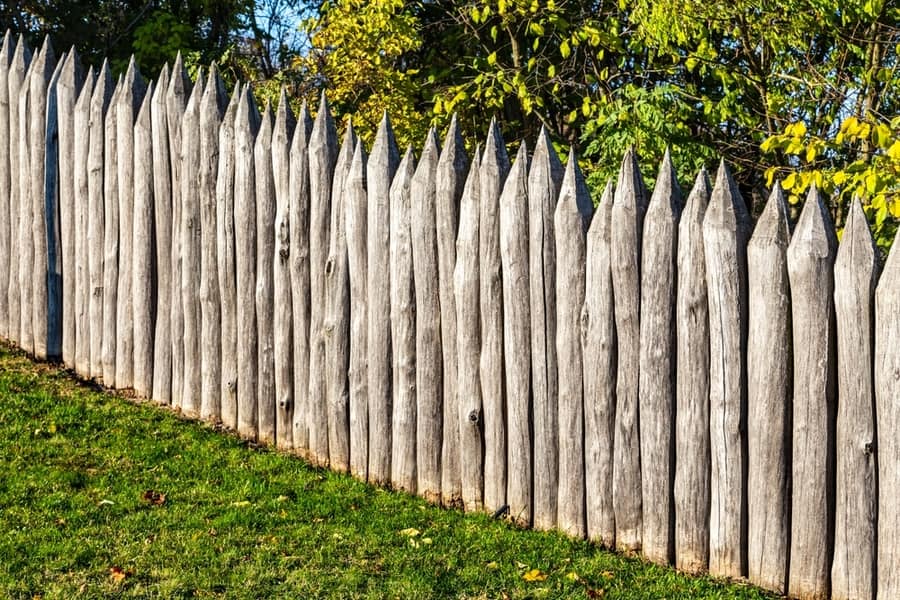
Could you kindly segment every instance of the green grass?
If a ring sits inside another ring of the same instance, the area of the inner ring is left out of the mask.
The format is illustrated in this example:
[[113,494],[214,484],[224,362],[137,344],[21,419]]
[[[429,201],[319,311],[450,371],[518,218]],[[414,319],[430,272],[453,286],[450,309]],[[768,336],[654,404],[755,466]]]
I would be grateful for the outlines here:
[[[254,447],[205,425],[186,421],[169,412],[89,388],[55,366],[31,363],[23,354],[0,343],[0,596],[13,598],[182,597],[277,598],[702,598],[755,599],[771,597],[750,586],[690,577],[556,534],[518,530],[504,522],[429,506],[419,498],[369,487],[349,477],[312,468],[296,457]],[[149,490],[166,496],[159,506],[144,497]],[[535,568],[547,579],[529,582],[523,575]]]

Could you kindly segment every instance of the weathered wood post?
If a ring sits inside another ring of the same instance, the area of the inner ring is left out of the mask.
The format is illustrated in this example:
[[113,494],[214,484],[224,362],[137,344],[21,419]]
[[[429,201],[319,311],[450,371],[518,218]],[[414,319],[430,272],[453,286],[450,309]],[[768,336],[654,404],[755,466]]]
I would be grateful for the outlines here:
[[276,440],[275,358],[274,353],[274,289],[275,217],[276,211],[274,178],[272,168],[273,116],[268,103],[265,108],[253,151],[256,187],[256,286],[255,290],[257,333],[257,376],[258,438],[261,443],[274,444]]
[[834,557],[832,565],[832,597],[836,600],[874,598],[876,581],[876,530],[878,495],[876,464],[875,406],[873,372],[874,320],[874,295],[878,274],[877,250],[859,200],[855,198],[851,202],[848,216],[834,265],[835,290],[834,294],[837,328],[838,404],[836,427],[836,487]]
[[180,200],[175,205],[174,216],[177,227],[178,249],[180,258],[175,281],[179,282],[181,310],[183,322],[181,333],[182,349],[182,373],[180,395],[180,407],[185,415],[192,418],[200,417],[200,395],[202,379],[200,342],[202,326],[199,291],[201,276],[200,193],[199,189],[200,155],[200,105],[204,91],[203,73],[199,72],[186,105],[181,123],[180,190]]
[[442,423],[443,360],[441,353],[441,319],[439,291],[436,216],[435,198],[436,184],[436,169],[440,151],[433,127],[427,134],[419,162],[411,183],[410,219],[415,298],[416,340],[416,390],[417,396],[416,441],[417,493],[431,502],[440,502]]
[[739,577],[746,573],[746,523],[747,505],[746,476],[747,464],[746,441],[746,395],[747,277],[746,246],[750,231],[750,219],[742,198],[723,160],[720,165],[703,225],[708,290],[714,291],[709,296],[710,340],[710,422],[711,456],[710,563],[710,573],[718,576]]
[[[74,47],[67,53],[60,71],[56,86],[56,113],[58,126],[59,218],[61,244],[60,253],[62,278],[62,321],[61,342],[62,360],[67,367],[73,370],[76,366],[76,285],[77,281],[76,242],[77,217],[75,181],[75,108],[81,87],[83,74],[79,57]],[[0,77],[2,77],[3,64],[9,61],[0,48]],[[0,300],[0,330],[4,320],[4,307]],[[2,252],[2,239],[0,239],[0,252]],[[2,190],[2,179],[0,179],[0,190]]]
[[790,459],[792,377],[790,292],[787,270],[787,253],[790,237],[787,207],[780,185],[776,183],[747,247],[749,300],[747,356],[748,398],[748,482],[748,578],[757,585],[781,593],[785,593],[789,553]]
[[392,343],[393,399],[391,466],[391,482],[393,486],[411,493],[416,493],[416,363],[415,298],[411,230],[410,186],[416,168],[412,148],[408,148],[398,168],[390,188],[390,288]]
[[615,319],[611,267],[611,221],[614,190],[612,182],[608,180],[590,227],[586,243],[586,265],[585,298],[581,317],[582,323],[585,439],[586,531],[589,538],[608,547],[615,546],[615,516],[613,508],[613,458],[616,404],[615,391],[617,362],[616,357]]
[[385,485],[391,480],[392,398],[390,292],[390,186],[401,159],[387,113],[382,117],[367,165],[367,292],[368,296],[367,356],[369,437],[368,448],[369,454],[368,473],[369,481],[377,485]]
[[111,388],[116,386],[115,371],[117,287],[118,277],[118,224],[117,131],[116,124],[117,120],[118,100],[123,84],[120,76],[110,99],[104,122],[103,171],[103,275],[101,288],[103,297],[102,312],[103,333],[102,340],[102,381],[104,385]]
[[799,492],[792,496],[788,593],[803,598],[827,598],[830,594],[830,571],[833,551],[834,501],[836,386],[836,328],[834,310],[834,260],[837,248],[837,241],[829,212],[814,185],[810,190],[788,248],[787,261],[792,301],[793,390],[792,487]]
[[577,162],[577,158],[573,149],[569,155],[566,170],[554,216],[554,222],[557,263],[557,333],[556,344],[559,363],[558,377],[559,403],[559,464],[558,527],[571,536],[584,537],[586,532],[584,437],[583,370],[581,335],[581,315],[585,297],[585,283],[586,239],[593,210],[591,199]]
[[102,380],[103,374],[104,300],[103,290],[105,270],[104,263],[105,203],[104,198],[105,186],[106,120],[113,93],[113,82],[108,64],[105,60],[98,73],[90,103],[90,136],[87,162],[88,176],[88,260],[89,300],[88,310],[90,326],[90,376],[96,380]]
[[11,46],[11,32],[7,29],[0,47],[0,336],[10,340],[9,327],[9,305],[8,284],[10,273],[11,251],[11,226],[13,214],[11,203],[11,193],[10,160],[11,146],[9,110],[9,74],[14,50]]
[[33,304],[34,253],[32,233],[33,210],[31,199],[31,164],[29,150],[30,129],[29,120],[29,103],[30,81],[40,54],[39,49],[30,64],[18,89],[17,109],[18,157],[18,217],[17,234],[18,260],[16,277],[20,300],[19,346],[27,352],[34,353],[34,339],[32,326]]
[[709,326],[705,258],[702,227],[710,196],[710,188],[706,168],[700,170],[683,210],[679,225],[678,244],[676,319],[677,360],[676,463],[674,495],[675,505],[675,564],[678,569],[693,573],[705,571],[708,565],[709,553],[710,468],[709,383]]
[[896,238],[876,290],[875,335],[875,387],[878,443],[878,517],[877,546],[878,568],[877,591],[880,598],[900,597],[900,572],[896,567],[900,562],[900,540],[896,534],[900,529],[900,440],[897,434],[900,429],[900,380],[897,375],[900,371],[900,319],[896,318],[900,311],[900,251]]
[[329,233],[333,199],[332,184],[338,152],[338,142],[336,128],[323,92],[309,141],[310,218],[309,250],[310,262],[310,355],[308,409],[309,448],[311,461],[321,466],[327,466],[329,453],[328,430],[328,409],[326,393],[326,356],[325,347],[326,289],[325,272],[329,249]]
[[238,104],[243,95],[240,81],[235,87],[219,129],[219,156],[216,185],[216,247],[219,293],[221,304],[221,395],[220,416],[224,425],[231,429],[237,429],[238,419],[237,306],[235,225],[235,120]]
[[88,157],[90,149],[90,103],[96,80],[96,72],[90,66],[83,82],[74,107],[72,160],[73,178],[73,187],[74,253],[73,262],[75,282],[74,299],[75,327],[74,333],[75,343],[74,361],[76,374],[84,378],[90,377],[90,345],[92,324],[89,315],[90,293],[89,265],[91,258],[89,252],[89,214]]
[[480,368],[483,410],[484,436],[484,509],[493,512],[506,505],[506,409],[503,388],[503,307],[499,228],[499,198],[510,167],[508,155],[496,120],[492,118],[481,163],[480,186],[479,261],[481,319],[481,357]]
[[535,147],[528,178],[529,228],[529,265],[533,414],[534,456],[533,487],[533,523],[537,529],[551,529],[557,525],[558,466],[558,390],[556,344],[556,262],[553,217],[564,173],[564,169],[553,147],[546,129],[542,127]]
[[152,81],[147,88],[135,120],[133,135],[133,240],[132,244],[133,256],[132,274],[133,314],[133,387],[138,397],[147,398],[152,397],[153,381],[153,363],[155,296],[156,290],[154,222],[154,196],[152,124],[151,114],[154,89]]
[[294,366],[293,349],[294,339],[292,318],[293,306],[291,278],[290,183],[290,148],[295,125],[295,119],[288,103],[284,88],[282,87],[276,116],[272,142],[272,163],[275,197],[275,222],[274,226],[275,244],[273,286],[273,326],[274,374],[276,409],[275,433],[277,448],[293,449],[294,380],[292,370]]
[[37,159],[43,166],[43,179],[42,192],[35,194],[35,198],[41,197],[40,205],[35,207],[35,214],[40,214],[44,221],[41,244],[43,244],[47,265],[45,280],[46,288],[46,317],[36,329],[35,336],[39,335],[46,345],[46,357],[59,360],[62,353],[62,297],[63,293],[62,268],[62,245],[59,218],[60,211],[59,142],[57,95],[57,86],[66,58],[64,53],[55,67],[45,90],[43,128],[44,152]]
[[633,149],[628,149],[622,163],[612,206],[611,270],[614,293],[618,354],[616,385],[616,424],[614,454],[613,499],[616,523],[616,543],[618,548],[629,551],[640,550],[642,537],[641,464],[639,432],[639,398],[638,394],[640,351],[640,290],[641,240],[644,216],[647,206],[646,192]]
[[673,492],[675,455],[674,436],[676,399],[675,381],[676,351],[675,330],[676,278],[678,231],[682,197],[668,149],[664,156],[644,221],[641,257],[639,402],[643,523],[642,546],[643,554],[653,562],[667,565],[674,557],[674,503]]
[[531,378],[529,288],[528,204],[527,192],[528,158],[526,142],[522,141],[503,188],[499,202],[500,246],[503,277],[503,310],[505,391],[507,400],[507,466],[508,472],[506,498],[511,518],[519,524],[530,526],[532,518],[533,441],[531,435]]
[[116,315],[115,380],[117,388],[129,388],[133,386],[134,355],[134,314],[132,285],[133,281],[134,173],[134,128],[135,118],[146,92],[146,85],[132,56],[124,79],[121,93],[117,100],[116,121],[119,224],[118,283]]
[[476,147],[461,199],[456,250],[457,258],[454,273],[454,297],[457,314],[458,390],[458,413],[460,437],[460,456],[462,501],[466,511],[479,511],[483,509],[483,473],[484,439],[483,409],[479,368],[480,348],[479,264],[478,260],[479,242],[480,148]]
[[305,102],[301,109],[294,131],[290,152],[290,188],[289,192],[290,250],[290,274],[292,305],[294,407],[292,417],[292,447],[302,456],[309,456],[309,378],[311,333],[310,326],[310,197],[309,144],[312,123]]
[[447,132],[437,167],[435,202],[439,272],[441,331],[443,367],[443,439],[441,461],[441,485],[442,505],[449,507],[461,506],[461,485],[459,428],[457,328],[453,281],[453,276],[456,260],[456,245],[459,205],[469,165],[457,119],[454,114]]
[[356,147],[344,187],[345,232],[348,251],[348,268],[351,312],[350,317],[349,392],[350,472],[364,482],[367,478],[369,430],[366,356],[367,352],[367,284],[366,242],[367,232],[366,153],[361,142]]
[[241,90],[234,121],[234,163],[235,167],[234,184],[234,230],[236,289],[237,411],[237,431],[243,438],[256,439],[258,435],[258,419],[257,390],[258,381],[256,307],[255,299],[256,279],[257,233],[256,182],[254,158],[254,143],[260,127],[260,117],[252,93],[251,86],[247,83]]
[[201,318],[200,365],[201,375],[200,398],[200,417],[206,421],[221,422],[222,382],[221,332],[222,328],[222,315],[218,276],[217,239],[217,197],[216,193],[219,157],[219,130],[228,100],[227,94],[215,63],[212,63],[200,105],[199,126],[200,150],[199,154],[200,252],[200,287],[199,291]]
[[337,471],[346,472],[349,468],[350,451],[349,432],[349,341],[350,325],[349,282],[346,230],[345,226],[346,206],[344,187],[358,139],[351,124],[349,120],[335,166],[332,184],[332,199],[328,254],[324,272],[326,296],[325,339],[326,363],[326,392],[328,412],[328,450],[329,467]]

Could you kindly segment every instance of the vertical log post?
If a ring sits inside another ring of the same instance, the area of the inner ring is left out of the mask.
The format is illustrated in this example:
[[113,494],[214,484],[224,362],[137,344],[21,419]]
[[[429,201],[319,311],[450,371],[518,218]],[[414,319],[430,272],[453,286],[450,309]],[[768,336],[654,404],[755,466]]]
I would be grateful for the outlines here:
[[11,256],[11,228],[13,213],[11,203],[11,181],[10,172],[11,146],[9,110],[9,75],[14,50],[11,45],[11,32],[7,29],[0,47],[0,337],[10,339],[9,330],[9,299],[7,282],[9,281]]
[[[89,263],[91,259],[88,246],[89,222],[89,212],[88,159],[90,143],[90,103],[96,80],[96,72],[90,66],[83,82],[74,107],[72,158],[73,184],[74,255],[73,260],[74,272],[69,274],[75,278],[74,302],[75,324],[74,335],[75,343],[74,360],[76,373],[83,378],[90,378],[90,342],[92,325],[89,315],[90,294]],[[0,109],[0,120],[2,120],[2,109]]]
[[43,181],[42,192],[35,195],[41,198],[40,205],[35,207],[36,214],[40,214],[45,223],[42,234],[47,267],[45,279],[46,289],[46,316],[37,328],[35,335],[39,335],[45,341],[47,358],[59,360],[62,354],[63,310],[62,303],[63,299],[62,248],[61,229],[59,220],[60,210],[59,145],[59,119],[57,87],[67,56],[63,54],[54,69],[45,91],[44,132],[44,145],[43,156],[38,158],[43,167]]
[[133,135],[133,199],[133,261],[132,272],[134,357],[133,362],[133,386],[138,398],[151,398],[153,382],[153,360],[156,281],[154,225],[154,197],[152,123],[151,115],[154,87],[151,82],[146,91],[135,120]]
[[154,216],[153,227],[156,273],[153,345],[153,377],[151,397],[158,404],[167,405],[171,402],[171,373],[172,351],[170,321],[171,279],[172,207],[172,187],[166,107],[166,98],[170,81],[169,68],[168,63],[162,68],[153,91],[150,114],[153,169],[153,212]]
[[118,283],[118,227],[117,124],[118,98],[124,85],[120,76],[110,99],[104,122],[103,171],[103,267],[102,290],[103,299],[102,312],[103,334],[102,359],[102,383],[109,388],[115,387],[116,314]]

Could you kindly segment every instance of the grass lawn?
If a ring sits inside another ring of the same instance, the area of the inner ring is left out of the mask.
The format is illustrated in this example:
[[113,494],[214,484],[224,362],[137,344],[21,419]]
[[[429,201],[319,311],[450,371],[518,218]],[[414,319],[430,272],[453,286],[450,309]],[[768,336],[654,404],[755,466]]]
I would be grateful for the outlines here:
[[31,363],[23,354],[0,343],[0,598],[186,597],[281,598],[620,598],[758,599],[771,597],[750,586],[689,577],[555,534],[519,530],[483,515],[465,515],[427,505],[422,499],[366,486],[350,477],[312,468],[297,458],[249,446],[206,425],[184,421],[170,412],[90,389],[53,365]]

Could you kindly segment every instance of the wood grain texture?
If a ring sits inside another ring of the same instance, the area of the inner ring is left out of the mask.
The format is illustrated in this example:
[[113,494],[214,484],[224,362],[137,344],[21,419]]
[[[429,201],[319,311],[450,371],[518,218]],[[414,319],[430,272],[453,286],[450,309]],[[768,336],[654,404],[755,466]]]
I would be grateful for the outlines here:
[[614,189],[612,182],[608,180],[589,229],[586,244],[586,264],[585,297],[581,318],[582,326],[585,439],[586,534],[589,538],[607,547],[615,547],[615,515],[613,507],[613,458],[616,404],[615,390],[617,362],[614,302],[611,269],[611,220]]
[[748,273],[748,330],[747,353],[748,401],[748,578],[761,587],[781,593],[786,591],[790,524],[790,461],[792,373],[790,294],[786,254],[790,239],[788,209],[780,186],[776,183],[747,247]]
[[57,361],[61,358],[62,348],[63,285],[61,229],[59,219],[60,207],[59,148],[59,115],[56,89],[67,57],[63,53],[55,66],[45,92],[45,106],[43,122],[44,140],[43,156],[39,156],[37,160],[43,164],[43,179],[42,192],[34,195],[41,198],[40,206],[35,208],[35,212],[40,214],[44,222],[43,231],[39,234],[43,239],[46,262],[46,316],[36,329],[35,335],[43,338],[46,348],[46,357]]
[[369,434],[368,447],[368,480],[377,485],[384,485],[390,482],[391,474],[392,415],[392,349],[391,345],[390,228],[390,187],[400,161],[399,152],[389,118],[385,112],[379,125],[367,165],[367,295],[367,373]]
[[611,269],[615,301],[615,314],[618,348],[616,391],[617,398],[613,485],[613,499],[616,522],[616,548],[628,551],[640,550],[642,535],[641,468],[639,430],[639,397],[638,393],[640,352],[640,290],[641,240],[644,216],[647,206],[646,192],[633,149],[629,149],[622,162],[612,208]]
[[151,398],[153,386],[153,364],[155,296],[155,280],[154,195],[152,125],[151,110],[154,88],[152,81],[148,86],[135,120],[133,134],[133,226],[132,235],[133,265],[132,269],[133,345],[133,387],[137,396],[141,398]]
[[11,203],[11,178],[10,163],[11,155],[9,80],[10,67],[14,51],[11,32],[7,29],[0,47],[0,336],[10,340],[9,327],[9,305],[8,282],[10,277],[11,249],[11,229],[14,215]]
[[412,257],[410,188],[415,169],[415,160],[409,147],[398,167],[390,189],[390,288],[392,343],[393,399],[391,465],[391,482],[393,487],[412,493],[416,492],[417,479],[416,464],[416,331],[414,279]]
[[102,380],[103,372],[104,301],[103,286],[104,282],[105,186],[105,123],[113,92],[113,82],[108,64],[105,60],[98,73],[90,103],[90,131],[89,150],[87,162],[88,174],[88,247],[89,262],[88,267],[89,290],[90,352],[90,376],[96,380]]
[[793,385],[792,488],[798,492],[792,496],[788,593],[796,598],[827,599],[830,594],[830,571],[833,553],[835,444],[836,388],[836,327],[834,311],[834,260],[837,248],[837,241],[830,215],[821,196],[813,185],[808,195],[788,248],[787,260],[792,306]]
[[102,290],[103,299],[102,312],[103,333],[102,340],[102,383],[108,387],[115,387],[116,316],[118,281],[118,227],[117,124],[118,97],[121,93],[123,79],[119,76],[105,115],[103,157],[103,267]]
[[529,270],[531,334],[534,458],[533,483],[533,526],[539,529],[550,529],[556,527],[557,517],[558,467],[558,390],[556,344],[556,261],[553,217],[564,173],[564,169],[552,144],[546,129],[542,127],[535,148],[528,177],[529,235]]
[[18,195],[19,215],[17,231],[17,242],[19,253],[17,273],[20,301],[19,345],[27,352],[34,353],[34,339],[32,326],[33,300],[34,253],[32,231],[33,208],[31,198],[31,163],[29,150],[30,144],[29,103],[31,77],[40,54],[39,50],[29,65],[18,91],[18,155],[19,159],[18,184]]
[[873,371],[874,327],[874,296],[878,273],[877,250],[859,200],[855,198],[851,203],[834,266],[835,291],[834,298],[837,325],[838,405],[836,427],[836,490],[834,548],[831,595],[834,600],[875,598],[877,567],[876,547],[878,492],[877,482],[875,405]]
[[711,192],[706,169],[701,169],[684,206],[679,224],[678,240],[676,317],[677,365],[676,412],[676,463],[674,492],[675,510],[675,564],[678,569],[693,573],[706,571],[709,559],[710,459],[709,395],[709,319],[705,259],[702,227]]
[[710,319],[710,421],[711,455],[710,573],[719,576],[738,577],[746,574],[747,506],[746,392],[747,278],[746,246],[750,231],[750,218],[737,188],[723,160],[720,164],[703,227]]
[[528,164],[527,144],[523,140],[500,195],[500,242],[503,294],[504,381],[507,401],[507,468],[508,472],[506,496],[510,517],[519,525],[530,526],[532,519],[533,444],[532,435],[531,377],[529,287],[528,203],[527,190]]
[[[74,354],[75,373],[84,378],[90,378],[90,354],[91,324],[89,312],[90,292],[89,265],[90,261],[89,246],[89,212],[88,159],[90,144],[90,103],[97,75],[93,67],[89,67],[74,106],[72,155],[73,185],[74,253],[73,261],[74,273],[70,273],[75,279],[74,288],[74,338],[75,343]],[[0,97],[4,86],[0,84]],[[3,113],[0,107],[0,122]],[[0,123],[0,133],[2,133],[2,123]]]
[[559,462],[558,527],[569,535],[583,538],[586,534],[586,502],[584,448],[583,369],[581,317],[585,296],[586,273],[585,269],[587,237],[593,210],[591,198],[578,165],[575,150],[571,150],[554,217],[557,265],[557,333],[556,344],[559,363],[558,375],[559,405]]

